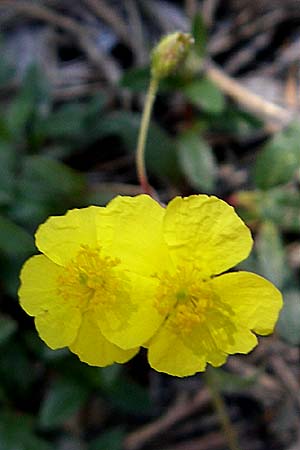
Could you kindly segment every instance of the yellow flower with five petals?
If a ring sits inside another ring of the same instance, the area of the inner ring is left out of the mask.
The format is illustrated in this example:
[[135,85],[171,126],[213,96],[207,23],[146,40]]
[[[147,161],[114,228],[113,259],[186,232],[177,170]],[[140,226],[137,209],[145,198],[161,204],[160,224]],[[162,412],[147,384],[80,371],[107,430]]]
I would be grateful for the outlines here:
[[[151,308],[147,311],[141,300],[140,306],[144,311],[143,323],[151,319],[154,307],[162,319],[158,329],[147,343],[135,342],[147,347],[150,365],[155,369],[176,376],[186,376],[205,370],[206,364],[218,366],[225,362],[229,354],[250,352],[257,344],[257,338],[255,334],[266,335],[272,332],[282,305],[282,296],[273,284],[258,275],[247,272],[225,272],[247,257],[252,247],[252,238],[249,230],[230,205],[217,198],[204,195],[195,195],[185,198],[177,197],[170,202],[166,208],[161,207],[156,221],[149,213],[148,221],[153,232],[163,235],[153,246],[164,262],[163,267],[153,266],[153,277],[157,285]],[[105,335],[108,339],[125,349],[130,348],[125,344],[135,331],[134,326],[129,329],[124,329],[121,335],[112,330]],[[143,214],[148,216],[149,198],[144,195],[137,198],[141,204],[145,203]],[[160,249],[156,247],[159,241],[164,242]],[[146,231],[142,239],[148,239]],[[158,204],[152,199],[153,204]]]
[[[154,249],[161,248],[160,235],[155,235],[155,230],[150,229],[154,222],[159,222],[164,210],[148,196],[134,198],[118,197],[105,208],[96,206],[68,211],[64,216],[51,217],[39,227],[36,233],[36,245],[42,254],[31,257],[24,265],[21,272],[21,285],[19,291],[20,304],[28,314],[35,317],[35,324],[41,338],[53,349],[67,347],[83,361],[91,365],[104,366],[117,362],[122,363],[127,361],[137,353],[139,345],[152,337],[162,320],[152,303],[157,283],[151,276],[154,267],[161,267],[166,263]],[[108,340],[105,334],[123,336],[124,330],[130,334],[123,343],[124,349]],[[149,311],[151,316],[145,321],[144,317]],[[134,333],[130,332],[134,327]]]
[[250,231],[230,206],[218,198],[199,195],[183,198],[177,197],[165,208],[145,194],[135,197],[116,197],[106,208],[94,207],[70,211],[65,216],[49,218],[38,230],[36,236],[37,247],[44,254],[29,258],[22,271],[19,294],[22,307],[35,318],[36,326],[42,338],[52,348],[68,347],[84,361],[90,364],[102,366],[117,362],[125,362],[133,356],[141,345],[148,347],[149,362],[154,369],[178,376],[186,376],[205,369],[207,363],[217,366],[223,364],[229,354],[249,352],[258,342],[254,333],[265,335],[272,332],[282,304],[281,294],[270,282],[255,274],[244,272],[223,273],[248,256],[252,246]]

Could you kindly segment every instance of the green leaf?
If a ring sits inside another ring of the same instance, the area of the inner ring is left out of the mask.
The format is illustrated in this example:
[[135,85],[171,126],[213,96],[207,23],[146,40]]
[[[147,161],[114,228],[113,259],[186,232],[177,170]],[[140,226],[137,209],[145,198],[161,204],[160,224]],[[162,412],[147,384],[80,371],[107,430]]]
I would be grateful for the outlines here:
[[279,319],[277,326],[277,330],[281,337],[290,344],[295,345],[300,345],[300,289],[292,289],[284,293],[284,306]]
[[119,373],[122,371],[122,366],[117,364],[104,368],[96,367],[92,367],[86,364],[84,364],[72,353],[68,349],[55,350],[51,350],[44,344],[44,349],[41,353],[39,348],[38,350],[40,358],[49,366],[57,370],[63,375],[64,379],[73,380],[75,384],[82,384],[90,390],[100,390],[106,393],[114,384],[118,382]]
[[257,255],[259,272],[265,277],[275,284],[279,289],[283,286],[288,276],[287,262],[285,258],[284,248],[278,228],[271,222],[266,222],[262,224],[256,239],[256,253]]
[[15,297],[19,284],[19,272],[24,261],[35,252],[35,249],[33,237],[21,227],[10,220],[0,215],[0,255],[1,277],[1,281],[7,293],[8,293]]
[[17,225],[9,219],[4,217],[0,215],[0,256],[1,253],[9,258],[13,258],[18,257],[22,258],[30,254],[30,253],[34,253],[35,249],[33,237],[21,227]]
[[12,102],[7,113],[7,125],[13,136],[18,136],[24,134],[27,126],[32,125],[35,114],[43,114],[43,111],[48,108],[50,99],[49,92],[49,84],[45,81],[45,77],[37,65],[32,65],[28,70],[25,76],[20,90]]
[[11,210],[11,216],[21,223],[33,229],[49,215],[56,213],[63,213],[68,207],[78,205],[85,188],[85,181],[83,176],[64,164],[44,156],[37,155],[26,157],[23,162],[23,170],[18,180],[18,193],[14,204]]
[[120,82],[121,87],[127,88],[134,92],[146,92],[150,81],[150,66],[143,68],[135,68],[127,70],[124,74]]
[[[58,438],[55,439],[55,450],[87,450],[87,446],[85,444],[84,440],[84,436],[78,436],[79,433],[73,433],[75,431],[71,428],[70,432],[66,432],[59,434]],[[86,434],[84,433],[80,433],[81,434]]]
[[195,42],[195,49],[198,55],[198,56],[203,57],[205,54],[207,42],[207,32],[205,24],[203,18],[201,14],[196,14],[193,19],[192,26],[192,34],[194,38]]
[[10,317],[8,316],[1,315],[0,318],[0,345],[2,345],[6,343],[15,332],[16,331],[18,326],[17,322]]
[[257,381],[260,374],[258,370],[255,374],[248,376],[240,375],[228,372],[221,368],[216,368],[210,367],[209,377],[213,374],[214,380],[219,391],[220,391],[226,394],[230,394],[239,392],[248,388],[254,386]]
[[[84,185],[84,178],[78,173],[62,163],[46,157],[40,156],[30,156],[25,159],[23,175],[27,182],[31,181],[33,186],[43,191],[43,197],[55,195],[55,194],[63,196],[75,196],[80,193]],[[36,192],[37,197],[38,199],[41,193]]]
[[[229,135],[235,135],[240,138],[251,136],[252,133],[262,128],[263,126],[262,122],[253,115],[247,112],[239,110],[236,106],[231,105],[227,103],[225,108],[221,114],[217,114],[211,115],[206,118],[207,126],[211,131],[219,133],[225,133]],[[203,122],[203,117],[201,121]]]
[[[146,147],[146,166],[149,171],[156,175],[166,177],[174,181],[178,180],[180,171],[179,170],[177,155],[173,139],[156,123],[152,122],[150,125],[149,130]],[[118,136],[123,142],[128,151],[134,153],[136,148],[137,139],[141,118],[140,114],[133,113],[129,112],[119,111],[106,116],[103,120],[99,122],[95,135],[99,138],[106,136]]]
[[17,164],[18,156],[16,150],[14,146],[6,142],[0,141],[0,206],[7,205],[13,201],[14,197],[15,181]]
[[84,104],[77,103],[63,104],[59,109],[51,114],[43,121],[41,125],[43,134],[47,137],[55,139],[61,139],[67,140],[71,138],[75,140],[82,136],[84,129],[84,122],[86,115]]
[[0,372],[1,386],[5,388],[5,391],[11,402],[16,401],[18,402],[23,401],[28,401],[28,399],[31,395],[31,389],[33,384],[37,379],[37,373],[40,369],[32,365],[32,361],[29,358],[25,346],[14,339],[11,339],[6,347],[6,351],[0,351]]
[[27,415],[15,414],[11,412],[6,412],[1,414],[0,419],[0,444],[1,450],[54,450],[54,448],[47,442],[36,435],[33,428],[33,419]]
[[5,58],[4,52],[2,48],[0,48],[1,56],[0,75],[0,87],[4,88],[3,87],[12,80],[15,74],[15,70],[12,66]]
[[204,141],[202,137],[192,132],[187,132],[180,136],[178,145],[179,151],[179,158],[183,172],[193,187],[211,192],[215,186],[217,171],[217,165],[212,150],[208,144]]
[[122,450],[123,446],[122,445],[125,434],[123,429],[119,427],[116,427],[103,433],[100,437],[96,439],[91,442],[88,448],[88,450]]
[[299,212],[300,204],[300,194],[296,189],[279,187],[278,188],[274,188],[267,191],[262,191],[258,192],[258,204],[260,215],[267,220],[272,220],[280,229],[291,232],[299,232],[300,228],[300,216]]
[[118,378],[117,382],[112,385],[107,387],[105,391],[106,395],[108,396],[111,403],[120,410],[126,413],[137,415],[144,414],[148,414],[151,410],[151,404],[148,391],[138,384],[123,376]]
[[298,168],[300,167],[300,126],[299,122],[295,122],[281,132],[277,134],[266,144],[257,158],[254,168],[254,180],[257,186],[262,189],[268,189],[277,185],[286,183],[290,181]]
[[101,372],[99,374],[99,378],[101,381],[101,385],[102,389],[106,390],[107,389],[113,388],[118,382],[122,373],[122,366],[118,364],[114,364],[112,365],[107,367],[101,368]]
[[292,186],[281,186],[264,191],[260,190],[250,191],[240,191],[235,194],[236,201],[239,208],[240,213],[246,222],[255,221],[270,221],[277,225],[280,230],[298,233],[300,228],[300,217],[299,213],[300,201],[300,193]]
[[68,379],[60,379],[53,382],[49,388],[43,400],[39,414],[39,424],[41,428],[46,429],[56,428],[63,425],[63,423],[77,412],[83,406],[87,399],[88,393],[87,387],[72,380]]
[[223,94],[217,87],[213,82],[206,78],[201,78],[203,79],[196,80],[189,83],[184,87],[182,91],[189,101],[194,105],[201,108],[206,112],[212,114],[218,114],[222,113],[225,107],[225,98]]
[[[105,94],[101,92],[94,96],[87,102],[76,102],[63,104],[55,111],[50,114],[41,122],[40,126],[45,137],[61,142],[71,144],[71,150],[76,149],[84,144],[91,141],[91,135],[94,129],[101,120],[101,116],[107,100],[107,98]],[[69,149],[67,153],[72,153]]]

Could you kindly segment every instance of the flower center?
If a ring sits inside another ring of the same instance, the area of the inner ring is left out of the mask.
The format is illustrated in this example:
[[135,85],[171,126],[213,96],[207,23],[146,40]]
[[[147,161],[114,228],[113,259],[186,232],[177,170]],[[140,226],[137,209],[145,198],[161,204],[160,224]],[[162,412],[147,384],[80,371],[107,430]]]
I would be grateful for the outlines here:
[[186,267],[178,267],[174,275],[167,273],[158,277],[160,282],[157,296],[155,300],[155,306],[159,313],[166,317],[166,324],[174,330],[177,334],[188,335],[197,327],[206,325],[211,320],[218,323],[221,328],[226,325],[233,314],[231,308],[220,299],[213,290],[210,282],[202,277],[201,272],[194,267],[184,266]]
[[120,279],[118,267],[120,261],[106,256],[102,256],[100,247],[92,248],[86,245],[82,245],[76,256],[72,259],[64,269],[64,273],[58,278],[58,294],[68,301],[72,301],[81,309],[86,310],[98,305],[102,304],[108,307],[113,305],[116,299],[120,286]]

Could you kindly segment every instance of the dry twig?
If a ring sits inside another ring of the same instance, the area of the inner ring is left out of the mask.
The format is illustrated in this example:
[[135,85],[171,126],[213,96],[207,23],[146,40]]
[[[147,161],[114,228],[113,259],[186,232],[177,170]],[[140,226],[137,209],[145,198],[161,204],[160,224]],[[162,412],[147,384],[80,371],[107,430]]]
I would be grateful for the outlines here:
[[172,445],[172,446],[164,448],[163,450],[214,450],[223,449],[226,444],[225,439],[223,434],[219,432],[215,432],[211,433],[207,433],[204,437],[200,438],[196,438],[191,440],[185,440],[184,442]]
[[180,421],[191,415],[202,408],[210,402],[210,395],[207,389],[203,387],[193,399],[182,398],[178,399],[169,409],[166,414],[155,421],[129,434],[126,438],[124,444],[124,450],[137,450],[143,446],[146,443],[160,435]]
[[283,358],[278,355],[273,355],[270,359],[270,363],[274,371],[280,380],[282,385],[289,394],[294,402],[300,416],[300,384],[290,368],[286,363]]
[[214,82],[223,92],[248,109],[253,111],[262,116],[279,121],[284,125],[285,125],[294,117],[292,112],[262,98],[249,90],[243,86],[237,81],[230,77],[226,74],[212,62],[206,61],[204,64],[204,69],[206,76]]
[[62,15],[49,8],[44,6],[23,1],[5,0],[0,1],[0,8],[6,8],[15,12],[15,14],[23,14],[30,17],[47,22],[56,27],[58,27],[73,35],[74,39],[76,39],[82,49],[89,59],[101,72],[110,84],[115,84],[119,77],[120,73],[114,61],[102,52],[100,50],[99,46],[95,46],[91,37],[91,31],[74,20],[67,16]]
[[97,16],[109,25],[110,25],[116,34],[121,40],[127,44],[130,44],[130,40],[127,26],[120,15],[103,0],[84,0],[88,6],[94,13]]

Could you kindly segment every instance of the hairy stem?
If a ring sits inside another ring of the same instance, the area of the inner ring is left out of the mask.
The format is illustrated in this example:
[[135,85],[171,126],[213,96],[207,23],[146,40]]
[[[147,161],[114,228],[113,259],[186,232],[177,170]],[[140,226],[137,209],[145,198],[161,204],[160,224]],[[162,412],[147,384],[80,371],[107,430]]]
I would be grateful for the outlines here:
[[157,92],[159,83],[159,81],[156,77],[152,77],[149,84],[142,116],[137,145],[136,154],[136,161],[137,173],[140,184],[144,192],[151,195],[152,189],[148,181],[145,164],[145,149],[147,136],[150,122],[152,109]]

